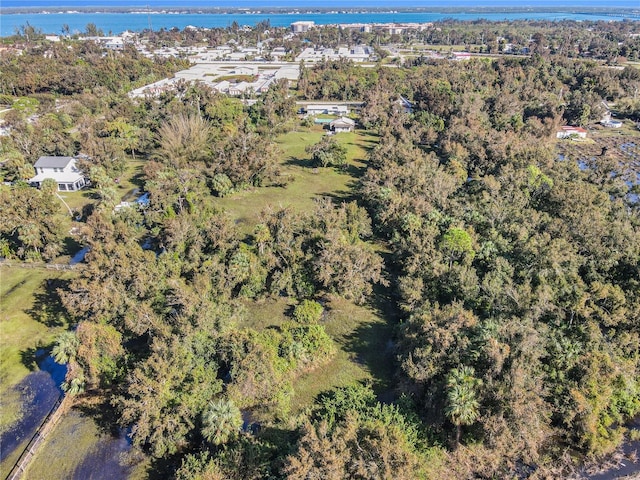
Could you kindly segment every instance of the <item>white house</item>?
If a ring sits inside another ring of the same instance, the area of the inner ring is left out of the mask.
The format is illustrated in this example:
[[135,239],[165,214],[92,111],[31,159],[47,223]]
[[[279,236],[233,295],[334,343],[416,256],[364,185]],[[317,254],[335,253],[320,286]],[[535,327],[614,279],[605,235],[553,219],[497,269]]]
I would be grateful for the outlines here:
[[76,158],[72,157],[52,156],[43,156],[38,159],[34,165],[36,176],[30,179],[29,182],[32,186],[40,187],[43,181],[48,178],[52,178],[57,182],[59,191],[74,191],[82,189],[87,183],[86,179],[82,173],[76,166]]
[[562,126],[560,131],[557,132],[557,138],[561,139],[568,138],[576,136],[579,138],[586,138],[587,134],[586,130],[580,127],[570,126]]
[[345,132],[350,132],[354,130],[355,126],[355,121],[347,117],[341,117],[337,119],[332,121],[329,125],[331,130],[336,133]]

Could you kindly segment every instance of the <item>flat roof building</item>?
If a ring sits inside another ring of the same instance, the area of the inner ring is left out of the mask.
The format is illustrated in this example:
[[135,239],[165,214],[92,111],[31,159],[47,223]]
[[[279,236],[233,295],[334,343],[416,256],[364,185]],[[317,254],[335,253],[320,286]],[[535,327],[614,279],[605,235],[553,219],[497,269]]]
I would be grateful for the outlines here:
[[293,22],[291,25],[291,29],[293,33],[304,33],[306,32],[311,28],[315,26],[315,22],[313,21],[296,21],[298,22]]

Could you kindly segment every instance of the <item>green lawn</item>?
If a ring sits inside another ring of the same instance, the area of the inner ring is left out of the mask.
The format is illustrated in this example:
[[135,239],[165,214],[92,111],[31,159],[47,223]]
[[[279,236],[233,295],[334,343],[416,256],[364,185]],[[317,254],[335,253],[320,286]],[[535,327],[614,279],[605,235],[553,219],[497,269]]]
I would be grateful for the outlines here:
[[[390,388],[393,372],[393,358],[387,343],[391,337],[392,326],[382,313],[371,307],[356,305],[349,301],[338,297],[331,297],[323,301],[326,310],[321,322],[336,344],[337,352],[332,361],[296,379],[294,383],[294,396],[292,402],[292,407],[294,414],[308,406],[319,393],[338,387],[348,385],[358,381],[369,381],[377,393],[384,393]],[[246,303],[245,321],[239,326],[260,330],[270,327],[279,326],[286,321],[291,321],[289,314],[294,303],[291,299],[278,298]]]
[[326,314],[322,321],[328,334],[334,339],[339,350],[332,362],[300,378],[294,385],[295,393],[292,405],[295,411],[311,403],[318,393],[337,387],[351,384],[357,381],[366,381],[371,383],[377,394],[387,393],[391,385],[393,372],[393,358],[387,343],[391,337],[392,324],[381,312],[369,306],[360,306],[339,297],[333,297],[325,304]]
[[[37,349],[49,347],[53,343],[56,336],[68,326],[62,313],[54,290],[55,286],[62,286],[75,274],[71,272],[60,272],[48,270],[0,267],[0,431],[6,430],[13,422],[19,418],[21,405],[19,397],[12,392],[12,387],[19,383],[23,378],[36,368],[34,354]],[[51,288],[47,289],[47,280],[51,283]]]
[[[37,368],[35,361],[35,353],[38,348],[49,348],[59,333],[67,328],[67,322],[61,312],[54,288],[64,285],[75,274],[72,272],[62,272],[40,269],[31,269],[16,267],[0,267],[0,432],[6,431],[12,424],[20,419],[22,414],[22,395],[13,388],[31,372]],[[18,457],[25,445],[21,445],[0,465],[0,473],[6,475]],[[51,288],[46,288],[49,281]]]
[[281,165],[282,177],[290,180],[285,188],[272,186],[251,189],[239,192],[219,200],[219,205],[231,214],[246,233],[250,233],[259,221],[259,213],[268,207],[289,207],[297,211],[310,211],[313,207],[313,200],[325,196],[329,196],[340,199],[350,199],[351,190],[364,169],[365,151],[376,143],[376,137],[365,131],[338,134],[334,137],[347,148],[348,167],[344,170],[332,168],[314,168],[311,163],[310,155],[305,152],[305,147],[318,142],[324,133],[321,127],[315,126],[308,129],[286,133],[276,140],[283,153]]

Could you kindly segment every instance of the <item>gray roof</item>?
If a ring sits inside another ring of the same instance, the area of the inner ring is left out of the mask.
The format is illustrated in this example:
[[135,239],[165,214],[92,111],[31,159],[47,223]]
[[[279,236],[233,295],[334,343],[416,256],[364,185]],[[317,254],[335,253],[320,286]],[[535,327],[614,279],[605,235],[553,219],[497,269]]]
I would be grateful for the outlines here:
[[37,168],[42,167],[47,168],[63,168],[67,166],[74,158],[65,156],[43,156],[38,159],[34,165]]
[[337,119],[336,119],[331,122],[330,123],[331,126],[340,125],[355,126],[355,121],[347,117],[341,117]]

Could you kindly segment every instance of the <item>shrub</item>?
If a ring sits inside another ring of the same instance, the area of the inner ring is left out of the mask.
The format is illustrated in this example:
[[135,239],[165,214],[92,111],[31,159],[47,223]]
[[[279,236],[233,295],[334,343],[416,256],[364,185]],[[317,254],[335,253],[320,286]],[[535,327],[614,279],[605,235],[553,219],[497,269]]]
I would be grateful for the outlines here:
[[311,300],[307,300],[305,299],[299,304],[295,308],[293,314],[295,320],[303,324],[313,324],[317,323],[320,319],[323,313],[323,307],[318,302]]

